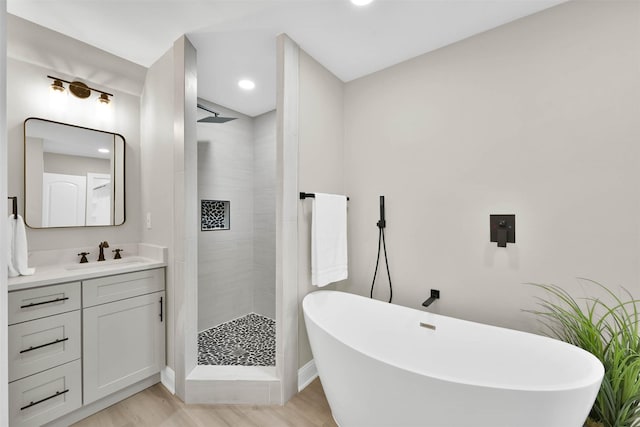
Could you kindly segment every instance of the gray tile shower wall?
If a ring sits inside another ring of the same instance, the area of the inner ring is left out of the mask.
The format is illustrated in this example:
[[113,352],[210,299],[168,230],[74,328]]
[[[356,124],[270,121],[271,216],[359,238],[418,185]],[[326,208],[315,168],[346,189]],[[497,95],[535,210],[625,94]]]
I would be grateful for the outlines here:
[[254,238],[253,257],[254,261],[253,284],[253,311],[269,318],[275,318],[275,221],[276,195],[275,191],[276,161],[276,112],[273,111],[254,118]]

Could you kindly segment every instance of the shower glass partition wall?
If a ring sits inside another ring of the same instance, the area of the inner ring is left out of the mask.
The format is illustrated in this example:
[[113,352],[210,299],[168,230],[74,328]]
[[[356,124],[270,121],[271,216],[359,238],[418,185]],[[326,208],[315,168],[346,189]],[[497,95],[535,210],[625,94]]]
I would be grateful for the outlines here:
[[[198,121],[198,196],[200,201],[201,227],[198,240],[198,365],[275,366],[275,245],[276,115],[274,111],[253,118],[224,108],[199,98]],[[236,120],[221,120],[232,117]]]

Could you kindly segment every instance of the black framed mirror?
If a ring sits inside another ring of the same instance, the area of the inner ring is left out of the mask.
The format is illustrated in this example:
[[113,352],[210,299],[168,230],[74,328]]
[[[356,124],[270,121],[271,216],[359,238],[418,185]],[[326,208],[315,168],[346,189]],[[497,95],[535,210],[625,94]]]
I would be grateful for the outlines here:
[[25,223],[32,228],[78,227],[97,226],[114,226],[123,224],[125,220],[125,138],[119,134],[38,118],[29,118],[24,121],[24,153]]

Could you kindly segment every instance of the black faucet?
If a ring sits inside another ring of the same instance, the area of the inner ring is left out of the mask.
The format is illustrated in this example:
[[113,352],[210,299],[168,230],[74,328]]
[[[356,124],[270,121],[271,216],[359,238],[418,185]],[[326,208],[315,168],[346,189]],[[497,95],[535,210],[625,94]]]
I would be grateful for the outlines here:
[[105,261],[104,252],[104,248],[108,248],[109,246],[108,242],[106,241],[99,243],[99,256],[97,261]]

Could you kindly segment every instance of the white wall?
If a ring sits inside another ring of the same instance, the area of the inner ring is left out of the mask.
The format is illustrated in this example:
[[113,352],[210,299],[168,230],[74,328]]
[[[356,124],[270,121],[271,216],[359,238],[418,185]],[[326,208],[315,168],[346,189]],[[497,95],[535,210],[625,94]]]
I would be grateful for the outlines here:
[[[141,235],[142,242],[168,247],[168,265],[166,273],[167,316],[167,365],[175,370],[175,300],[173,234],[172,230],[174,221],[173,200],[173,111],[173,70],[174,66],[173,51],[170,50],[153,64],[148,70],[140,103],[141,107],[141,172],[141,206],[140,217],[144,225]],[[147,227],[146,219],[149,214],[151,221],[151,227]]]
[[174,116],[172,121],[174,125],[174,167],[173,171],[174,209],[173,237],[175,244],[174,280],[175,284],[174,300],[175,308],[175,358],[176,392],[186,403],[190,402],[186,378],[197,365],[197,356],[198,246],[198,232],[199,226],[197,192],[197,57],[195,49],[185,35],[174,42]]
[[[197,273],[198,269],[196,193],[197,153],[195,129],[196,97],[195,50],[185,36],[179,38],[169,50],[149,68],[145,80],[141,103],[142,127],[141,131],[142,207],[140,214],[146,224],[141,236],[143,241],[168,247],[168,265],[166,271],[167,318],[167,365],[175,373],[175,392],[183,401],[187,393],[186,378],[197,363]],[[152,223],[147,227],[146,219],[149,214]]]
[[[145,81],[141,102],[142,127],[141,131],[142,205],[141,215],[146,223],[142,235],[143,241],[168,247],[168,264],[166,272],[167,314],[167,365],[175,374],[175,392],[182,400],[186,399],[187,391],[186,378],[197,363],[197,274],[198,270],[197,225],[197,168],[196,103],[197,83],[195,50],[186,37],[181,36],[164,55],[149,68]],[[151,226],[147,227],[146,220],[148,214],[151,219]]]
[[[8,136],[8,192],[19,197],[19,212],[23,212],[24,195],[23,170],[24,147],[23,122],[27,117],[39,117],[122,134],[126,141],[126,221],[123,226],[86,228],[27,230],[30,251],[81,247],[97,245],[102,240],[117,242],[140,242],[140,177],[139,139],[140,129],[139,92],[131,94],[130,90],[141,89],[142,82],[138,80],[141,67],[98,49],[16,17],[11,17],[7,22],[9,41],[7,68]],[[52,75],[69,80],[82,79],[92,86],[114,93],[110,114],[106,116],[98,115],[94,106],[96,102],[92,99],[82,100],[69,96],[65,107],[50,104],[48,88],[51,82],[46,75]],[[51,41],[55,41],[51,51],[42,51]],[[130,72],[128,80],[118,73]]]
[[[253,309],[254,217],[254,199],[253,122],[252,118],[207,102],[208,107],[226,117],[236,117],[238,119],[224,123],[198,123],[198,207],[201,200],[224,200],[230,202],[230,230],[198,231],[199,264],[198,273],[198,330],[201,331],[250,313]],[[198,119],[212,115],[198,109]]]
[[[298,181],[299,190],[303,192],[317,192],[345,194],[344,155],[343,135],[344,121],[344,86],[342,82],[306,53],[300,49],[299,64],[299,150]],[[298,323],[298,364],[300,368],[312,359],[301,306],[301,301],[307,293],[318,289],[311,285],[311,261],[310,240],[312,204],[310,200],[298,201]],[[336,285],[329,285],[326,289],[334,289]],[[349,205],[349,216],[353,215]]]
[[299,47],[285,34],[280,34],[277,38],[276,140],[276,273],[275,277],[276,291],[276,372],[281,384],[280,395],[282,404],[298,392],[298,313],[299,309],[298,288],[298,190],[298,158],[299,68]]
[[[7,311],[7,276],[3,272],[0,276],[0,426],[8,426],[8,361],[7,328],[8,322]],[[0,0],[0,170],[6,170],[7,165],[6,120],[6,23],[6,0]],[[6,227],[6,221],[0,221],[0,271],[7,272],[6,259],[7,248]],[[4,202],[7,192],[7,179],[6,174],[0,172],[0,197]],[[5,218],[9,215],[6,207],[0,207],[0,217]],[[5,204],[0,206],[8,206]]]
[[[520,310],[533,306],[532,291],[524,282],[557,283],[580,295],[575,277],[589,277],[614,288],[623,285],[639,297],[640,159],[640,80],[637,75],[640,63],[640,3],[625,1],[575,1],[561,5],[349,83],[345,87],[345,182],[349,196],[350,281],[342,289],[367,296],[375,263],[377,240],[378,195],[387,196],[387,244],[394,287],[394,303],[419,308],[433,287],[441,290],[442,298],[429,309],[456,317],[527,330],[539,329],[532,317]],[[516,214],[516,243],[504,249],[489,241],[489,214]],[[383,274],[377,286],[376,297],[385,300],[387,283]]]
[[264,316],[275,319],[275,278],[276,254],[275,241],[276,169],[276,112],[272,111],[253,118],[253,135],[254,145],[253,156],[254,160],[253,187],[254,192],[253,233],[254,238],[253,255],[253,311]]
[[44,161],[44,172],[85,176],[89,173],[96,173],[111,174],[111,163],[110,159],[103,159],[92,157],[87,157],[45,152],[42,157]]

